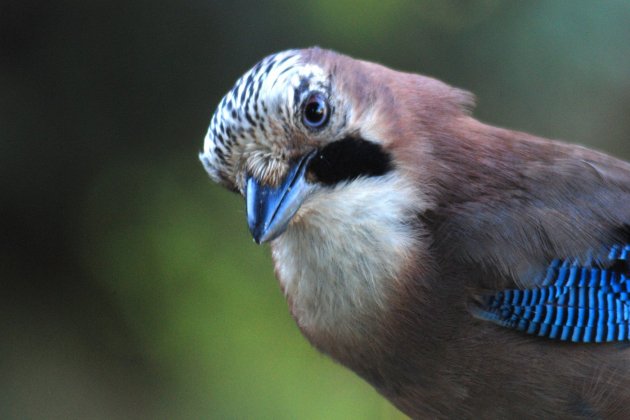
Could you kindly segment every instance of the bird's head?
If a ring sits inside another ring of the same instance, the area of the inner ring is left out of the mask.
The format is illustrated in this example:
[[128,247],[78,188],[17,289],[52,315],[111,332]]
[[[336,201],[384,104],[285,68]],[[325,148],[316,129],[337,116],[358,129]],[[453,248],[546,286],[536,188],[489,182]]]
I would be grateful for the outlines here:
[[[219,104],[211,120],[200,158],[211,179],[246,197],[248,225],[257,243],[270,241],[282,234],[290,223],[301,218],[307,211],[307,204],[315,202],[332,189],[338,191],[353,184],[356,180],[384,176],[404,164],[405,145],[410,145],[404,139],[410,137],[401,121],[406,119],[408,123],[424,124],[422,115],[431,111],[440,100],[452,96],[453,101],[442,102],[440,107],[448,112],[450,103],[467,99],[460,92],[432,79],[396,72],[375,64],[361,61],[326,50],[313,48],[304,50],[289,50],[266,57],[240,78]],[[409,90],[425,89],[426,104],[407,100]],[[416,152],[421,142],[414,145]]]

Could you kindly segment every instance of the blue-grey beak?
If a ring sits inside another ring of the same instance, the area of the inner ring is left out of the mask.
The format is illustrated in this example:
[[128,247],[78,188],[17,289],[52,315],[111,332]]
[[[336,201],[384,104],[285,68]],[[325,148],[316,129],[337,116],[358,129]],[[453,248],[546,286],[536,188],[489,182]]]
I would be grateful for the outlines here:
[[273,187],[261,184],[252,176],[248,176],[246,190],[247,218],[250,231],[256,243],[260,244],[274,239],[284,232],[289,223],[304,201],[312,191],[313,185],[306,182],[305,173],[309,162],[315,153],[311,153],[305,156],[291,166],[285,178],[278,187]]

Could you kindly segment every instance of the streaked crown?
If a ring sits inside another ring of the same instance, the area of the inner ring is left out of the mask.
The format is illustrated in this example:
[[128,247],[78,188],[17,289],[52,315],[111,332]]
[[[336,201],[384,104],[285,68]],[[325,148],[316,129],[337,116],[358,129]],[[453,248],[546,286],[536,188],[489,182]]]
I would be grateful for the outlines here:
[[295,122],[300,117],[305,95],[317,91],[328,98],[330,89],[329,77],[322,67],[308,62],[303,50],[288,50],[268,56],[259,62],[239,79],[234,86],[221,100],[211,120],[200,158],[211,178],[233,190],[243,192],[245,175],[252,175],[271,184],[277,184],[286,171],[290,155],[302,152],[307,145],[309,134],[304,126]]

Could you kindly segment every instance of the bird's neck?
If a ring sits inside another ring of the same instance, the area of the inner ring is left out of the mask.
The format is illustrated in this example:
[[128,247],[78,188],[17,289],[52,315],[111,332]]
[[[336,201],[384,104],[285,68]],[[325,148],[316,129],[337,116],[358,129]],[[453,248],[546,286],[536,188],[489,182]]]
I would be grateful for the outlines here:
[[418,231],[411,226],[425,203],[412,184],[395,172],[384,176],[360,179],[330,188],[311,202],[305,203],[300,212],[284,234],[274,241],[272,245],[277,274],[290,305],[292,313],[304,334],[319,348],[337,358],[342,357],[339,348],[368,339],[373,340],[385,321],[390,303],[400,291],[410,260],[422,254]]

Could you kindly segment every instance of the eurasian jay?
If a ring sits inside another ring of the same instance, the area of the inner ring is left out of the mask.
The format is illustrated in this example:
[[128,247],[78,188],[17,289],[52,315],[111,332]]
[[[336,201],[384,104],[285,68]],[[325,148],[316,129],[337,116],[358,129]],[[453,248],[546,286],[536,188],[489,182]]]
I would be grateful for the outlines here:
[[318,48],[284,51],[265,58],[244,74],[220,102],[211,120],[200,158],[211,179],[245,197],[249,229],[257,243],[270,242],[277,277],[300,330],[313,346],[359,374],[401,410],[413,418],[566,418],[630,418],[630,275],[627,255],[630,250],[630,164],[593,150],[482,124],[470,115],[474,96],[431,78],[397,71]]

